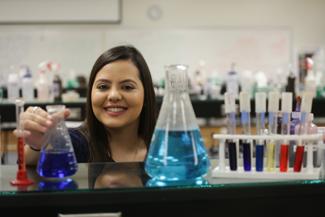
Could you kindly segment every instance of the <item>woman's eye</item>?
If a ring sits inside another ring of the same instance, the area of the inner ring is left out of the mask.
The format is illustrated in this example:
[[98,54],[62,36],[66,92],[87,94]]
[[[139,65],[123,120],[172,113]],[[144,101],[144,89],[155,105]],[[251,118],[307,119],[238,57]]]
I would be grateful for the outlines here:
[[107,84],[98,84],[97,87],[97,89],[101,90],[105,90],[109,87],[108,86]]
[[125,85],[124,84],[123,89],[127,90],[131,90],[135,89],[133,85]]

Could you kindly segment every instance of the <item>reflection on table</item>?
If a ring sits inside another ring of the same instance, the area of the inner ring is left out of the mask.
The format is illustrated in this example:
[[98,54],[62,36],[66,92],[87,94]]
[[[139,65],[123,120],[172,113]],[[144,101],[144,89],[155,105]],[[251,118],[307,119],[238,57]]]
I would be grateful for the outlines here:
[[131,163],[120,163],[118,167],[116,164],[90,164],[88,169],[89,183],[89,188],[95,188],[93,189],[100,188],[124,188],[143,187],[146,183],[148,176],[142,172],[141,164]]
[[[23,212],[27,215],[57,217],[59,213],[80,213],[121,212],[123,217],[136,216],[214,216],[219,213],[227,213],[227,215],[240,215],[246,209],[254,204],[254,208],[249,209],[249,216],[259,216],[265,212],[275,216],[279,214],[285,205],[290,211],[290,215],[301,215],[305,213],[308,217],[312,209],[314,213],[323,213],[322,207],[325,196],[325,180],[262,180],[231,178],[212,178],[210,174],[202,179],[193,181],[168,183],[155,182],[148,177],[143,168],[143,163],[91,163],[78,165],[78,170],[76,174],[63,180],[41,178],[36,172],[36,167],[28,167],[28,177],[33,180],[35,184],[25,187],[10,186],[10,181],[16,177],[17,165],[1,165],[0,192],[0,210],[4,213],[9,213],[13,216],[19,216],[18,212]],[[297,206],[302,209],[291,209]]]

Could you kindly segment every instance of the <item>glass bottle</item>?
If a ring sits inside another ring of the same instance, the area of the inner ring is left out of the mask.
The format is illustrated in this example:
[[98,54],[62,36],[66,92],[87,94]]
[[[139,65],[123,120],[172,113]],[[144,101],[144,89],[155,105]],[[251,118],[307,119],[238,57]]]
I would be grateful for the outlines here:
[[55,74],[53,78],[53,93],[54,101],[56,102],[60,102],[62,99],[62,89],[63,89],[62,85],[62,81],[59,75],[57,74]]
[[235,69],[235,63],[232,63],[231,66],[231,70],[227,73],[226,82],[226,89],[228,93],[232,93],[234,94],[237,99],[240,91],[240,89],[238,79],[238,74],[236,70]]
[[145,170],[151,178],[164,181],[170,181],[189,180],[199,178],[206,174],[208,171],[210,164],[206,148],[203,141],[196,119],[195,114],[190,99],[188,91],[188,83],[189,81],[187,71],[188,67],[184,65],[171,65],[166,67],[166,90],[151,143],[145,163]]
[[50,87],[51,87],[47,77],[45,74],[45,71],[41,70],[40,70],[35,84],[37,91],[37,99],[40,101],[49,101],[51,97],[50,96]]
[[27,101],[32,101],[34,98],[34,84],[32,76],[32,74],[29,67],[25,65],[22,65],[20,68],[20,74],[22,81],[21,79],[22,97]]
[[19,96],[20,80],[19,75],[15,66],[10,66],[10,71],[8,75],[7,86],[7,97],[9,101],[13,102],[20,97]]
[[75,174],[78,168],[76,159],[70,136],[69,135],[67,128],[65,124],[63,112],[66,106],[62,105],[47,105],[46,108],[49,114],[52,115],[55,123],[53,127],[48,131],[46,137],[45,142],[42,147],[38,164],[37,169],[38,175],[49,178],[63,178]]
[[62,99],[62,90],[63,92],[62,81],[60,74],[59,76],[60,68],[60,64],[52,62],[51,61],[50,70],[50,71],[54,73],[52,81],[52,92],[53,98],[55,102],[60,102]]
[[287,83],[285,89],[286,92],[292,92],[293,96],[293,98],[296,98],[296,86],[295,88],[296,82],[296,77],[292,69],[292,67],[290,64],[289,69],[289,74],[287,78]]

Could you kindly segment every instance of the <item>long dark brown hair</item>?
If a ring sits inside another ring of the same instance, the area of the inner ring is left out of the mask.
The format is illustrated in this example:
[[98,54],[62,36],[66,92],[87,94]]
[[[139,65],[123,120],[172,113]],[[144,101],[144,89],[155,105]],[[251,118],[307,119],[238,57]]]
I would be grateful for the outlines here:
[[95,116],[92,108],[91,97],[92,87],[98,72],[107,64],[120,60],[130,60],[137,68],[140,74],[140,79],[144,88],[144,105],[141,112],[138,132],[139,136],[143,139],[148,149],[155,125],[156,117],[156,106],[154,89],[151,74],[148,66],[142,54],[134,47],[129,45],[125,46],[118,46],[106,51],[98,57],[91,71],[88,84],[86,108],[86,119],[80,129],[87,138],[89,142],[89,162],[107,161],[112,160],[111,156],[111,152],[109,144],[109,134],[105,127]]

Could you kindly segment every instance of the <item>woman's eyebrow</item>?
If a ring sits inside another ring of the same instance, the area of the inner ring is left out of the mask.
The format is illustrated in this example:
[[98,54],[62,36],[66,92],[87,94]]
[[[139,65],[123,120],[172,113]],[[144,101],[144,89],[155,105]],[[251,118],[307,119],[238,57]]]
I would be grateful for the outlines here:
[[107,79],[103,78],[101,78],[97,80],[96,79],[95,83],[101,82],[110,83],[111,81]]
[[132,79],[128,78],[129,79],[122,80],[121,83],[124,82],[132,82],[136,83],[136,81]]
[[128,82],[136,84],[138,83],[134,80],[130,79],[127,79],[123,80],[119,83],[130,83]]

